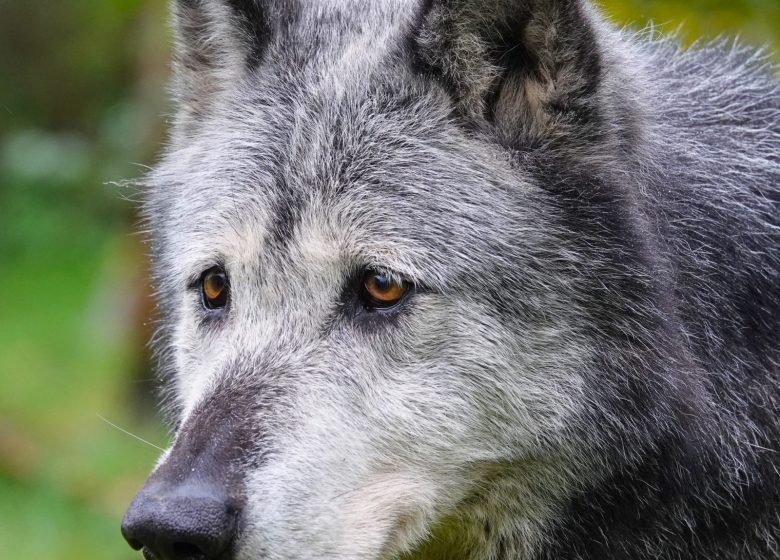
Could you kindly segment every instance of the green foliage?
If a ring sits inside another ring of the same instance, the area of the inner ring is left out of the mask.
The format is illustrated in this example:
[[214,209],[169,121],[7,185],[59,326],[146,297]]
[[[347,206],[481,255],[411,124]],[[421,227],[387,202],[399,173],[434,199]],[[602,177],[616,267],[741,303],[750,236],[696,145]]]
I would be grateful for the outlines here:
[[146,401],[136,399],[139,389],[148,394],[150,374],[144,350],[147,281],[141,239],[130,235],[135,219],[132,205],[122,198],[133,194],[106,182],[141,175],[143,167],[129,162],[147,162],[160,141],[167,60],[164,2],[87,0],[76,3],[2,2],[3,17],[0,21],[0,153],[0,266],[4,283],[0,300],[0,511],[0,554],[21,560],[58,559],[139,558],[123,543],[117,526],[123,510],[158,453],[103,421],[102,417],[162,446],[168,438]]
[[775,0],[603,0],[601,3],[605,11],[616,21],[639,28],[644,27],[648,21],[653,21],[662,32],[674,32],[679,29],[682,37],[689,43],[701,38],[712,38],[723,34],[740,37],[747,42],[757,44],[775,44],[780,36],[780,3]]
[[[0,0],[0,193],[0,294],[0,513],[0,553],[19,560],[82,560],[140,558],[122,543],[118,528],[122,513],[158,452],[105,422],[102,417],[162,447],[168,438],[152,410],[150,370],[144,345],[150,331],[145,321],[151,311],[141,239],[131,234],[136,217],[131,202],[133,191],[107,182],[139,176],[161,142],[169,55],[164,2],[157,0],[80,0],[76,2],[33,2],[26,0]],[[666,31],[680,30],[687,41],[721,33],[740,34],[750,42],[769,43],[780,38],[780,4],[775,0],[607,0],[604,7],[617,21],[642,26],[651,17]]]

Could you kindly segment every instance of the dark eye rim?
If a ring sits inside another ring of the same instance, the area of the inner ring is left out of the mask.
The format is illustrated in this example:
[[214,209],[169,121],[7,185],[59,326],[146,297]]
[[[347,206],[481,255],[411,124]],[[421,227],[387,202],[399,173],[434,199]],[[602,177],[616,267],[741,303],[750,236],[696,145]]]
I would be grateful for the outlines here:
[[[407,279],[380,269],[372,268],[365,268],[360,276],[358,294],[363,310],[369,312],[386,312],[393,311],[400,307],[409,297],[415,290],[415,284]],[[396,300],[388,302],[379,300],[373,297],[365,286],[366,280],[370,275],[388,275],[392,277],[400,278],[405,287],[404,293]]]
[[[230,278],[223,265],[215,265],[203,271],[200,276],[197,282],[202,306],[208,313],[222,313],[227,309],[230,302],[231,289],[230,288]],[[204,282],[210,273],[218,272],[224,275],[225,283],[222,294],[219,299],[219,303],[214,304],[210,298],[206,295]]]

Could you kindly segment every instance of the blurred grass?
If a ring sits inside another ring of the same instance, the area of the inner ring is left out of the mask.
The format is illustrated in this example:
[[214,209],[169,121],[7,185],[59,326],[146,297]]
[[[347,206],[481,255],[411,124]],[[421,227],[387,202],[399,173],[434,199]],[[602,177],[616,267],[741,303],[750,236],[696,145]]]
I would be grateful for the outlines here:
[[[143,244],[132,232],[136,218],[128,193],[107,182],[140,176],[161,142],[167,105],[164,96],[168,57],[165,3],[158,0],[86,0],[52,3],[0,0],[0,191],[0,505],[0,556],[23,560],[55,559],[80,560],[139,558],[123,543],[118,530],[121,514],[157,457],[157,450],[121,432],[102,418],[163,447],[168,437],[153,410],[151,371],[144,345],[151,308]],[[780,44],[780,3],[776,0],[702,1],[607,0],[604,4],[615,20],[639,27],[652,18],[666,31],[681,30],[686,40],[723,33],[740,34],[747,42]]]
[[136,221],[133,206],[123,198],[132,195],[107,182],[141,175],[143,167],[132,162],[149,162],[162,136],[168,58],[164,3],[144,0],[90,0],[77,3],[3,3],[0,24],[0,153],[0,383],[0,556],[19,560],[58,559],[139,558],[122,541],[118,528],[121,513],[159,453],[102,421],[101,416],[163,447],[168,438],[146,396],[152,384],[144,343],[150,304],[141,239],[130,234]]

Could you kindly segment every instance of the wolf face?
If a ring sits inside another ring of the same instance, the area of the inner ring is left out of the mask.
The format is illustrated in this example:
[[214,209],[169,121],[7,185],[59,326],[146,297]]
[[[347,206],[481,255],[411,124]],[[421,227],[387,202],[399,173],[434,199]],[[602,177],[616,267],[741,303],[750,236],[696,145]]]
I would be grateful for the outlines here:
[[[759,428],[748,409],[724,441],[722,416],[735,417],[727,389],[717,395],[706,379],[707,365],[696,354],[695,332],[680,321],[690,300],[676,292],[676,275],[684,273],[652,207],[656,184],[667,176],[658,106],[646,94],[652,50],[607,28],[588,5],[580,2],[441,1],[315,2],[232,0],[180,0],[174,3],[177,43],[175,91],[178,105],[170,146],[150,178],[146,205],[163,321],[157,343],[176,438],[133,503],[122,526],[126,538],[149,558],[385,559],[405,554],[441,558],[615,558],[633,545],[612,543],[597,551],[577,531],[591,532],[583,497],[617,480],[640,503],[651,506],[657,494],[640,495],[634,485],[652,485],[661,470],[680,475],[658,492],[672,492],[669,530],[632,559],[683,550],[695,537],[674,532],[696,513],[688,505],[705,508],[737,490],[723,472],[748,460],[758,489],[764,481],[751,448],[728,447],[748,430],[758,446],[777,422]],[[769,331],[759,329],[754,353],[777,365]],[[700,488],[701,472],[712,473],[723,491],[712,495]],[[764,158],[763,181],[779,177],[777,156]],[[777,531],[754,537],[758,559]],[[768,107],[777,115],[777,87],[762,77],[771,93]],[[593,499],[593,517],[607,518],[603,503]],[[777,123],[763,133],[777,145]],[[565,541],[578,553],[558,554]]]

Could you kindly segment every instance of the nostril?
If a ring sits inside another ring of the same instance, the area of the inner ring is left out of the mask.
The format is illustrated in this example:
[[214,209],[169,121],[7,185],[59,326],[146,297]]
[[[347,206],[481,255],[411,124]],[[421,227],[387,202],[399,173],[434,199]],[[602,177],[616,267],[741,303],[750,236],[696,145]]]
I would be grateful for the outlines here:
[[145,557],[157,560],[207,560],[217,558],[231,547],[236,532],[238,512],[228,500],[220,499],[217,493],[196,492],[189,487],[153,485],[139,493],[125,516],[122,525],[122,532],[129,545],[136,550],[142,550]]

